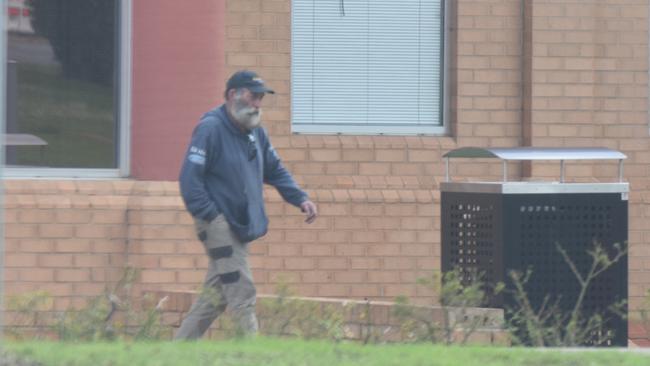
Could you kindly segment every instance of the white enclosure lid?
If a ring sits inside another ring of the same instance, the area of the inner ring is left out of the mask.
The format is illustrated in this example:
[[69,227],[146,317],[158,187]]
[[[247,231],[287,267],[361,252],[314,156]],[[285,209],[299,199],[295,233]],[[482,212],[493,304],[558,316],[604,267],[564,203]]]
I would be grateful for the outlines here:
[[562,148],[540,147],[491,148],[464,147],[449,151],[443,156],[447,158],[496,158],[504,160],[619,160],[628,158],[624,154],[618,151],[606,148],[599,147],[581,148]]

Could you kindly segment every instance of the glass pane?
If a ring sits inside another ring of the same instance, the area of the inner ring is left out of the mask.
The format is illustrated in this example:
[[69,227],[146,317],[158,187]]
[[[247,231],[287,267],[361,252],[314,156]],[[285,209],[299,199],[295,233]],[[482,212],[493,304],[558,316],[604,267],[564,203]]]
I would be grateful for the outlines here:
[[79,168],[117,168],[117,79],[118,71],[116,60],[117,20],[117,0],[9,0],[7,87],[7,166]]

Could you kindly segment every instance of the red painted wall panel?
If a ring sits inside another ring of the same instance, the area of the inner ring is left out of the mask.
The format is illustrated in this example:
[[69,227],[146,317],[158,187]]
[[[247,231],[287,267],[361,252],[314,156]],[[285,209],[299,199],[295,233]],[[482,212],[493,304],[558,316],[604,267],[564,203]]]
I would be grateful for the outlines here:
[[138,0],[133,2],[133,56],[131,156],[131,175],[140,180],[176,180],[185,148],[194,127],[202,113],[222,102],[222,95],[225,82],[225,59],[224,55],[225,33],[225,0],[193,0],[189,2],[173,0]]

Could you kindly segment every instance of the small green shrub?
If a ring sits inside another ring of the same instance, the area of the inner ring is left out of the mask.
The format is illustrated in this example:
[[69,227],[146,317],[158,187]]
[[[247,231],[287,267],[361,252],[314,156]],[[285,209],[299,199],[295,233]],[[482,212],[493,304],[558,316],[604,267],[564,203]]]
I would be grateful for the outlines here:
[[116,338],[116,329],[111,325],[110,321],[113,313],[118,308],[115,303],[105,296],[99,296],[90,299],[85,308],[78,310],[67,310],[61,314],[54,325],[59,339],[67,341],[75,341],[80,340],[84,341],[113,340]]
[[[428,288],[438,295],[435,302],[440,306],[442,314],[442,320],[432,318],[430,309],[437,307],[435,303],[427,307],[415,307],[410,304],[409,299],[403,296],[396,298],[393,313],[401,323],[401,332],[404,339],[418,342],[427,341],[433,343],[458,344],[465,345],[472,334],[481,326],[485,325],[489,320],[485,313],[471,314],[468,309],[482,306],[489,299],[483,275],[477,272],[468,272],[457,268],[441,275],[435,271],[430,277],[418,279],[418,284]],[[490,291],[490,295],[498,295],[503,289],[503,284],[499,283]]]
[[141,299],[131,296],[132,286],[140,272],[132,268],[127,268],[122,277],[112,290],[106,290],[103,294],[90,298],[82,309],[68,309],[52,317],[46,317],[52,306],[52,298],[47,292],[36,292],[8,298],[8,309],[17,316],[7,328],[7,332],[13,339],[35,339],[42,338],[48,331],[53,330],[60,340],[73,341],[91,341],[125,339],[142,340],[152,340],[169,339],[172,330],[161,323],[161,314],[165,299],[156,300],[146,296]]
[[260,308],[264,309],[264,317],[260,320],[263,322],[262,333],[266,335],[279,336],[296,336],[306,339],[320,339],[339,340],[344,337],[344,308],[339,309],[333,305],[323,304],[296,299],[286,283],[279,283],[276,288],[276,297],[261,299]]
[[14,315],[9,324],[5,329],[8,335],[12,338],[20,340],[33,339],[40,339],[44,337],[48,321],[48,312],[52,307],[52,299],[48,292],[44,291],[38,291],[14,296],[7,298],[7,310]]
[[513,272],[509,274],[514,287],[512,294],[514,305],[509,308],[508,325],[513,343],[541,347],[559,347],[589,345],[599,346],[606,343],[613,338],[613,334],[606,330],[606,323],[613,317],[626,317],[626,301],[614,302],[607,310],[607,313],[599,312],[586,314],[583,308],[585,296],[593,280],[620,260],[627,254],[627,249],[616,244],[614,253],[610,256],[599,243],[594,243],[593,249],[587,252],[591,260],[587,273],[581,273],[566,251],[558,243],[556,246],[564,261],[570,268],[580,286],[580,291],[574,304],[567,310],[560,306],[560,297],[546,296],[540,307],[533,307],[525,290],[532,273],[529,269],[526,273]]
[[650,290],[648,290],[641,305],[639,309],[640,324],[645,332],[645,338],[650,340]]

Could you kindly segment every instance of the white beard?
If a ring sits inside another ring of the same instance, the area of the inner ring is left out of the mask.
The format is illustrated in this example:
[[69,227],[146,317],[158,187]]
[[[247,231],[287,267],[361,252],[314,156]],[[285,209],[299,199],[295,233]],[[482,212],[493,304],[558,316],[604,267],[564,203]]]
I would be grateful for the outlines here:
[[253,107],[239,107],[236,103],[231,113],[236,122],[246,129],[251,130],[257,127],[261,124],[261,116],[262,112],[261,109],[256,109]]

